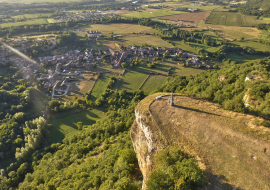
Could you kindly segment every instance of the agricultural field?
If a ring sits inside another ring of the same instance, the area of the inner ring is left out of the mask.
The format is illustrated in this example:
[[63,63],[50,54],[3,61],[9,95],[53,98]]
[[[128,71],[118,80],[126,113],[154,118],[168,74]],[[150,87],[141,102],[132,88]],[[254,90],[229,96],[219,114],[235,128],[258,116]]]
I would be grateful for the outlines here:
[[44,24],[48,24],[48,23],[47,19],[43,18],[39,18],[41,19],[33,19],[21,22],[14,22],[0,23],[0,26],[3,28],[15,26],[28,25]]
[[126,71],[126,73],[120,78],[119,78],[113,86],[114,89],[124,89],[130,92],[134,91],[139,90],[142,85],[147,78],[148,77],[148,73],[146,73],[135,71]]
[[261,33],[261,31],[255,28],[251,27],[246,27],[232,26],[214,25],[210,25],[209,23],[208,27],[212,29],[216,32],[223,38],[229,40],[237,39],[238,40],[242,38],[240,37],[244,37],[246,39],[250,39],[257,38]]
[[93,24],[89,26],[83,28],[83,29],[88,30],[92,30],[101,32],[104,35],[108,35],[112,33],[113,31],[113,34],[132,34],[133,32],[135,33],[146,32],[150,32],[153,30],[149,27],[143,26],[135,24],[124,24],[120,23],[122,24]]
[[151,46],[158,47],[165,47],[169,48],[173,47],[173,45],[167,42],[156,36],[150,35],[127,35],[129,36],[124,36],[121,41],[122,42],[127,45],[129,44],[131,45],[135,45],[140,46],[145,44],[145,43]]
[[248,1],[238,1],[240,2],[234,1],[230,1],[229,4],[244,4]]
[[267,22],[269,21],[258,20],[256,16],[243,15],[238,13],[224,12],[211,12],[211,13],[207,18],[205,22],[207,24],[221,25],[236,26],[240,26],[244,27],[251,26],[255,26],[259,23],[262,23]]
[[196,54],[197,52],[197,50],[192,47],[186,43],[185,43],[182,41],[175,40],[175,42],[173,39],[172,41],[176,48],[177,47],[183,49],[184,51],[192,54]]
[[57,23],[57,21],[55,19],[51,18],[46,20],[49,22],[47,23]]
[[181,6],[187,3],[183,2],[175,1],[165,1],[167,2],[155,3],[151,3],[151,6],[161,5],[165,6],[169,6],[171,7],[174,6],[172,7]]
[[167,9],[158,9],[160,10],[154,9],[147,9],[144,11],[140,12],[138,11],[134,13],[126,14],[121,15],[126,17],[143,18],[148,18],[159,17],[171,15],[175,15],[183,13],[184,13],[186,12],[178,11],[174,11]]
[[32,19],[30,18],[36,19],[41,16],[44,17],[48,17],[52,14],[48,13],[37,13],[35,14],[24,14],[12,16],[11,18],[19,18],[26,17],[28,19]]
[[91,91],[90,96],[90,100],[94,102],[97,98],[99,98],[101,94],[105,91],[108,84],[110,80],[110,76],[111,77],[116,75],[105,74],[107,75],[103,74],[102,74],[99,79],[98,78],[94,86]]
[[229,59],[233,60],[231,61],[236,61],[238,63],[243,63],[256,60],[259,59],[261,59],[265,57],[269,57],[268,56],[254,55],[243,55],[243,56],[233,53],[227,53],[227,54],[226,58]]
[[208,36],[209,36],[211,40],[217,40],[218,42],[222,42],[224,39],[216,35],[214,32],[210,31],[204,31],[203,33]]
[[220,7],[220,5],[214,5],[204,6],[198,5],[194,5],[188,4],[190,5],[184,5],[175,7],[173,8],[178,8],[183,7],[190,8],[199,9],[201,11],[213,11],[215,9]]
[[174,21],[170,20],[165,20],[167,19],[163,20],[158,20],[158,19],[162,19],[162,16],[161,18],[157,18],[157,20],[155,19],[153,19],[153,20],[164,23],[172,23]]
[[101,13],[106,14],[108,14],[113,13],[119,15],[128,14],[135,13],[135,11],[123,10],[118,10],[110,11],[112,10],[108,11],[104,11]]
[[219,47],[205,46],[207,45],[190,42],[187,42],[189,45],[195,49],[197,48],[201,48],[205,49],[206,52],[214,52],[218,50],[219,48]]
[[270,20],[270,18],[263,18],[260,20]]
[[[122,45],[126,47],[129,45],[134,45],[141,46],[146,44],[155,47],[165,47],[169,48],[173,47],[173,45],[167,42],[156,36],[150,35],[138,34],[131,34],[127,35],[124,35],[120,38],[114,41],[106,40],[99,41],[101,44],[103,49],[106,48],[110,48],[118,51],[119,49],[116,44]],[[92,49],[92,48],[97,50],[101,49],[99,47],[91,42],[89,45],[89,48]]]
[[204,29],[207,27],[203,24],[202,23],[198,23],[197,26],[197,28]]
[[94,124],[97,120],[102,119],[106,117],[103,113],[102,111],[95,109],[91,110],[83,111],[77,113],[73,113],[74,111],[73,109],[71,112],[67,112],[65,117],[58,118],[53,120],[52,122],[52,126],[51,137],[50,143],[59,143],[66,137],[72,136],[78,132],[78,130],[76,124],[77,122],[81,122],[83,123],[83,127]]
[[141,64],[135,69],[137,72],[146,73],[150,73],[154,72],[167,77],[168,75],[168,71],[170,71],[170,74],[182,75],[183,76],[195,75],[199,73],[205,71],[202,69],[198,69],[190,67],[184,67],[180,65],[177,64],[177,62],[167,60],[167,61],[158,64],[157,63],[155,68],[150,68],[146,65],[148,64]]
[[199,23],[203,22],[203,20],[207,18],[210,13],[210,11],[205,11],[203,12],[186,13],[180,14],[167,16],[159,17],[156,19],[170,20],[179,21],[177,20],[185,21],[189,21]]
[[163,85],[165,83],[166,79],[167,76],[161,75],[153,75],[151,74],[145,82],[141,88],[141,90],[142,90],[147,94],[148,94],[155,90],[159,87]]
[[245,41],[241,41],[231,42],[231,44],[233,44],[241,46],[249,47],[253,48],[257,51],[270,51],[270,46],[265,44],[260,43],[258,40],[249,40]]
[[93,71],[94,72],[99,73],[97,72],[104,73],[110,73],[111,76],[112,74],[116,76],[118,76],[118,75],[123,73],[124,71],[125,70],[121,67],[117,68],[112,67],[111,63],[110,62],[108,63],[101,63],[100,62],[99,67],[94,68]]

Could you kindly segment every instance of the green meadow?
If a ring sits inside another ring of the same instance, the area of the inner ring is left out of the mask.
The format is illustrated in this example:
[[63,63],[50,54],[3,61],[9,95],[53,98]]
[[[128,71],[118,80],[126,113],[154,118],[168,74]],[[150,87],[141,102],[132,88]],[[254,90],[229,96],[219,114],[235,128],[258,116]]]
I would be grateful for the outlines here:
[[145,80],[147,79],[148,75],[149,74],[141,72],[133,71],[126,71],[124,75],[120,78],[118,78],[116,82],[113,86],[114,89],[124,89],[130,92],[134,91],[139,90]]
[[211,12],[209,16],[207,18],[205,22],[207,24],[223,25],[236,26],[255,26],[258,24],[256,16],[243,15],[243,14],[227,12]]
[[28,25],[35,25],[44,24],[48,24],[48,23],[47,19],[43,18],[39,18],[41,19],[33,19],[21,22],[12,22],[4,23],[0,23],[0,26],[3,28],[15,26]]
[[93,110],[81,111],[83,112],[75,113],[68,113],[71,115],[66,114],[66,116],[64,117],[58,118],[53,120],[51,124],[52,124],[51,138],[50,143],[60,143],[65,137],[69,137],[72,136],[78,132],[78,130],[76,124],[77,122],[81,122],[83,123],[83,127],[94,124],[97,120],[105,118],[105,116],[102,111],[94,109]]
[[110,77],[114,76],[112,75],[106,75],[102,74],[99,79],[98,78],[94,85],[94,86],[91,91],[90,96],[90,100],[94,102],[97,98],[99,98],[101,94],[105,91],[108,84],[110,80]]
[[150,75],[142,86],[141,89],[142,90],[147,94],[148,94],[155,90],[159,87],[163,85],[165,83],[166,79],[167,76],[161,75]]
[[92,24],[85,27],[83,29],[90,31],[90,30],[99,31],[103,34],[105,35],[109,35],[113,33],[114,34],[126,34],[139,33],[146,30],[151,30],[151,28],[149,27],[139,25],[135,24],[126,24],[122,23],[120,24]]
[[134,13],[126,14],[121,15],[126,17],[143,18],[149,18],[165,16],[180,14],[184,13],[186,12],[178,11],[174,11],[166,9],[158,9],[160,10],[152,9],[147,9],[144,11],[140,12],[138,11]]

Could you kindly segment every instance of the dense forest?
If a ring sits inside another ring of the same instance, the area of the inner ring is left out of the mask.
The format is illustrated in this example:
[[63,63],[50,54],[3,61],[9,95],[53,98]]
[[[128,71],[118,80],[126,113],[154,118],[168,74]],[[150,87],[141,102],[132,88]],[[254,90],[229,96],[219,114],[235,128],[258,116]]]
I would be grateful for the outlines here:
[[[17,187],[20,182],[24,181],[20,187],[21,189],[27,188],[32,189],[43,186],[52,189],[60,185],[64,171],[75,175],[74,176],[66,175],[76,179],[76,183],[68,177],[60,186],[70,187],[77,190],[82,185],[88,189],[100,187],[104,183],[108,190],[113,186],[124,186],[128,183],[134,189],[138,189],[140,185],[134,182],[129,178],[134,169],[134,163],[136,159],[129,136],[128,131],[134,120],[134,106],[144,97],[141,91],[133,94],[128,94],[124,91],[113,91],[108,89],[107,101],[113,97],[119,97],[120,101],[119,108],[113,106],[107,113],[108,119],[99,122],[82,130],[81,132],[63,140],[63,144],[53,144],[48,146],[45,139],[49,139],[49,135],[50,127],[46,125],[46,121],[41,117],[30,121],[26,121],[24,126],[19,123],[15,123],[12,130],[20,130],[20,134],[14,134],[16,139],[9,139],[9,141],[18,142],[18,144],[15,155],[16,161],[5,170],[1,170],[1,185],[2,189],[8,189],[11,187]],[[79,171],[77,165],[81,163],[81,170],[88,170],[84,172]],[[96,154],[98,160],[92,159]],[[91,179],[86,184],[85,179]],[[107,150],[101,157],[101,153],[106,150]],[[87,162],[85,162],[84,158],[87,158]],[[9,122],[15,122],[13,119]],[[68,167],[72,165],[76,167]],[[50,106],[54,105],[51,102]],[[75,169],[78,173],[74,172]],[[18,129],[15,129],[16,125]],[[28,174],[24,177],[27,172]]]
[[171,147],[160,151],[156,156],[156,163],[157,167],[155,171],[152,172],[148,181],[146,182],[148,190],[182,190],[195,189],[200,186],[202,186],[205,182],[205,177],[203,172],[198,166],[198,165],[193,158],[190,158],[186,155],[177,147]]
[[[142,184],[142,174],[134,176],[135,167],[137,161],[136,157],[129,134],[130,127],[135,119],[134,109],[138,102],[145,97],[143,91],[136,91],[130,94],[124,90],[111,90],[116,78],[112,77],[108,83],[107,88],[103,94],[94,102],[90,101],[91,93],[86,93],[84,102],[79,101],[76,106],[67,104],[63,104],[54,99],[49,104],[47,108],[49,116],[57,112],[65,111],[65,106],[75,110],[79,106],[84,105],[90,107],[100,107],[106,111],[107,118],[87,127],[80,127],[78,122],[78,126],[79,132],[70,137],[67,137],[60,143],[49,145],[47,141],[50,137],[50,131],[52,126],[47,124],[45,119],[41,117],[31,120],[25,121],[24,114],[20,113],[14,115],[9,121],[13,128],[12,137],[8,140],[17,144],[12,143],[10,148],[15,150],[9,154],[15,156],[16,161],[11,164],[6,169],[2,169],[0,175],[0,185],[2,189],[8,189],[14,187],[19,187],[19,189],[55,189],[61,187],[61,189],[99,189],[136,190],[141,188]],[[155,172],[150,180],[149,187],[156,187],[157,180],[169,180],[165,188],[174,189],[179,184],[184,187],[193,187],[202,185],[204,182],[204,175],[192,158],[185,156],[177,149],[168,150],[169,152],[166,159],[172,161],[165,163],[160,158],[164,156],[158,156],[159,163],[166,164],[171,168],[179,171],[174,174],[168,169],[161,178]],[[159,164],[160,168],[157,172],[164,170],[163,166]],[[179,168],[186,168],[187,170],[180,172]],[[175,184],[174,179],[177,179],[180,183]],[[1,151],[6,154],[6,149]],[[164,189],[162,184],[160,188]],[[3,146],[4,141],[1,141]]]
[[[269,119],[270,117],[270,58],[267,58],[242,64],[236,64],[228,60],[224,62],[226,65],[224,69],[210,70],[194,76],[173,76],[167,79],[166,84],[159,88],[157,91],[168,92],[177,92],[209,100],[220,104],[225,109],[240,112],[249,112],[263,117]],[[243,101],[246,99],[250,100],[247,102]]]
[[269,14],[270,6],[270,0],[248,0],[247,3],[237,7],[238,11],[244,14],[249,15],[259,16],[270,17],[270,12]]

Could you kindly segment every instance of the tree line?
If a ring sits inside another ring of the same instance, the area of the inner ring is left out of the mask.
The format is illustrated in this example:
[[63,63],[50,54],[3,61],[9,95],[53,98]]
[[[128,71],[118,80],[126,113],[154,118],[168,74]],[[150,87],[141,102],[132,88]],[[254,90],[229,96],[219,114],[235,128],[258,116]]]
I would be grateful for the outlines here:
[[[42,187],[50,189],[54,189],[60,186],[67,188],[77,189],[81,188],[88,189],[115,189],[113,188],[123,189],[127,188],[136,190],[140,188],[142,182],[137,182],[130,180],[135,168],[136,157],[128,132],[135,118],[134,113],[134,108],[137,104],[144,96],[140,91],[123,95],[117,91],[111,91],[102,104],[109,109],[108,102],[117,96],[121,99],[125,98],[127,101],[120,101],[122,105],[106,111],[107,119],[82,129],[82,131],[64,139],[62,143],[53,144],[48,146],[40,146],[40,137],[43,138],[47,133],[43,124],[34,124],[43,120],[39,118],[32,121],[26,122],[22,132],[25,136],[25,147],[22,142],[22,148],[16,150],[16,154],[17,162],[13,164],[5,170],[1,170],[0,180],[0,184],[3,189],[8,189],[12,187],[17,187],[20,182],[19,189]],[[67,178],[61,179],[63,174]],[[93,156],[98,156],[95,160]]]
[[[270,79],[270,58],[266,58],[251,62],[242,64],[236,64],[229,60],[225,61],[226,67],[220,70],[209,70],[194,76],[173,76],[167,79],[166,84],[159,88],[157,91],[166,92],[177,92],[209,100],[220,104],[224,109],[238,112],[251,113],[269,119],[270,117],[270,109],[269,111],[270,103]],[[248,96],[250,100],[249,103],[250,106],[245,106],[244,97]],[[219,76],[224,76],[224,80],[219,80]],[[246,80],[246,77],[250,77],[250,80]]]

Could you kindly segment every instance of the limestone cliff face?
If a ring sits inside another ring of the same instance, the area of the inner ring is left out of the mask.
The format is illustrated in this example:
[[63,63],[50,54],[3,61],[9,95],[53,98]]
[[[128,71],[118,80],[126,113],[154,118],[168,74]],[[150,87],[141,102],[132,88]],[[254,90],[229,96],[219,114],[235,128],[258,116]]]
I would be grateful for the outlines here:
[[154,151],[155,147],[155,143],[154,143],[152,138],[153,134],[150,129],[150,126],[146,124],[147,119],[144,115],[137,110],[135,111],[136,119],[132,127],[131,134],[134,149],[137,155],[139,165],[142,173],[144,177],[143,186],[142,188],[146,190],[146,186],[145,181],[148,179],[152,169],[151,162],[151,157],[149,153]]
[[135,114],[136,118],[131,128],[131,137],[133,144],[134,149],[138,159],[139,166],[144,178],[143,183],[142,189],[145,190],[146,188],[146,181],[148,180],[151,173],[155,167],[155,159],[154,159],[156,151],[159,149],[160,145],[160,141],[162,141],[160,138],[160,133],[153,121],[150,113],[148,108],[149,108],[150,103],[153,101],[153,97],[149,97],[140,102],[135,109]]

